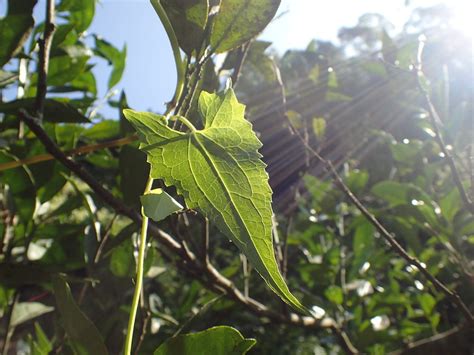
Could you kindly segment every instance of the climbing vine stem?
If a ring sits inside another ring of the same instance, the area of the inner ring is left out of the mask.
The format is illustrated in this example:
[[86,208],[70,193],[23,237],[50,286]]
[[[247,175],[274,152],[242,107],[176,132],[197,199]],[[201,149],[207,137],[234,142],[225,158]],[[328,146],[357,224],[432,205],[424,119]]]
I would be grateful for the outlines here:
[[[143,206],[142,209],[142,219],[141,230],[139,240],[139,251],[137,261],[137,270],[135,284],[135,288],[129,318],[124,353],[126,355],[130,355],[131,353],[135,321],[142,289],[144,272],[144,263],[146,251],[147,233],[149,219],[144,213]],[[153,183],[153,179],[150,174],[143,194],[147,194],[151,190]]]

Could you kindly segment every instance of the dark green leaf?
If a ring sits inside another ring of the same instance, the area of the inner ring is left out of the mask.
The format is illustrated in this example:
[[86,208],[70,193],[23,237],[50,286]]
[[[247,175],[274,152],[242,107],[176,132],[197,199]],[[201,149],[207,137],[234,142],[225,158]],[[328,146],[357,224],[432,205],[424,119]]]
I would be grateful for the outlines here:
[[238,47],[256,36],[265,28],[275,15],[280,4],[280,0],[222,0],[220,4],[219,10],[214,19],[210,39],[210,44],[213,51],[217,53],[225,52]]
[[62,276],[55,276],[53,280],[54,293],[56,300],[57,307],[62,319],[63,325],[70,340],[77,342],[80,346],[86,350],[87,354],[102,355],[108,354],[107,348],[105,346],[101,335],[96,327],[86,316],[77,305],[72,295],[70,288]]
[[208,0],[162,0],[161,2],[176,35],[179,45],[183,51],[190,55],[195,51],[199,50],[204,38],[204,30],[206,26],[208,16],[209,8]]
[[128,205],[139,206],[140,204],[139,198],[142,194],[145,188],[146,182],[148,178],[149,165],[146,161],[146,154],[145,154],[133,146],[124,146],[120,152],[119,158],[120,180],[120,186],[124,200]]
[[[58,99],[45,99],[45,105],[44,120],[50,122],[58,123],[62,122],[69,123],[67,122],[86,123],[90,121],[76,109],[68,103],[67,99],[63,101],[59,101]],[[0,103],[0,112],[3,113],[16,115],[19,109],[24,109],[31,112],[34,108],[35,102],[35,98],[28,98],[26,99],[20,99],[4,103]]]
[[27,39],[34,26],[34,21],[32,13],[37,0],[8,0],[8,11],[7,16],[0,20],[0,37],[1,41],[0,50],[0,67],[7,63],[18,51],[20,51],[24,43]]
[[237,355],[246,354],[257,342],[253,339],[247,339],[242,336],[240,332],[233,328],[226,326],[217,326],[203,331],[192,334],[181,335],[169,339],[162,344],[154,353],[154,355],[190,355],[201,354],[224,355]]

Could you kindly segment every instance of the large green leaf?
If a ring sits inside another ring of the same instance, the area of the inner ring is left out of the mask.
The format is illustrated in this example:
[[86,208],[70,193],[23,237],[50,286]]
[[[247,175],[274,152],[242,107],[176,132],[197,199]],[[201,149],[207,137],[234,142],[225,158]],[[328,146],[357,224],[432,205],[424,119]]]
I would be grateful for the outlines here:
[[209,9],[209,5],[208,0],[162,0],[161,3],[172,25],[174,31],[178,40],[179,46],[190,56],[194,50],[198,50],[203,41],[204,31],[207,21]]
[[108,354],[107,348],[105,346],[101,335],[95,326],[86,316],[77,305],[74,300],[69,287],[63,277],[59,276],[53,278],[54,295],[56,299],[56,303],[65,329],[68,336],[73,343],[73,347],[80,349],[80,353],[92,354],[99,355]]
[[182,335],[168,339],[159,348],[155,350],[154,355],[173,355],[177,354],[184,355],[204,354],[223,355],[237,355],[246,354],[257,342],[253,339],[244,338],[238,330],[227,326],[217,326],[197,333]]
[[280,0],[222,0],[219,9],[219,11],[215,17],[210,39],[210,44],[213,51],[217,53],[225,52],[238,47],[259,34],[268,24],[274,16],[280,4]]
[[0,20],[0,37],[1,41],[0,50],[0,67],[9,61],[21,48],[28,37],[34,25],[34,21],[32,13],[37,0],[24,0],[20,1],[16,0],[8,0],[8,12],[7,16]]
[[252,130],[251,125],[244,117],[244,106],[238,102],[231,88],[224,93],[219,95],[203,92],[198,100],[199,112],[204,122],[204,129],[184,133],[169,128],[162,116],[125,110],[124,115],[137,129],[141,137],[141,149],[147,152],[153,178],[163,179],[168,186],[175,185],[179,194],[183,195],[189,208],[197,209],[217,225],[220,230],[237,245],[250,260],[272,290],[278,294],[284,301],[302,311],[305,310],[300,303],[290,292],[279,271],[275,257],[272,242],[272,224],[271,191],[264,163],[260,160],[261,156],[257,151],[262,145]]

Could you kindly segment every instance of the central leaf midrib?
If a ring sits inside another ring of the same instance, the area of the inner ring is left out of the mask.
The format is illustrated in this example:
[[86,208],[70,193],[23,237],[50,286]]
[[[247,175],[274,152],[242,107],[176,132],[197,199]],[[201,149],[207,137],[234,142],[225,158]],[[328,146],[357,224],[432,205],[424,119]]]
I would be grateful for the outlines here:
[[[252,236],[244,219],[240,217],[240,212],[237,207],[237,205],[234,201],[231,193],[227,189],[223,179],[212,158],[212,154],[209,154],[205,146],[199,139],[197,134],[193,134],[193,135],[198,146],[206,160],[210,163],[211,168],[219,178],[218,180],[222,187],[225,193],[228,197],[231,202],[232,209],[237,213],[237,219],[241,221],[249,238],[252,242],[255,251],[259,256],[262,263],[265,267],[265,263],[254,243],[253,239],[250,237]],[[241,240],[240,242],[245,245]]]

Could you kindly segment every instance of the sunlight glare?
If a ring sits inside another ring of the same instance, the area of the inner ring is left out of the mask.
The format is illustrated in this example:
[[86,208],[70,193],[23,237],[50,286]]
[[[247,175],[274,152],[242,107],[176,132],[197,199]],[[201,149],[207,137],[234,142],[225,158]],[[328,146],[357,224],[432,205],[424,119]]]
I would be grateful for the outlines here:
[[469,37],[474,38],[474,26],[472,22],[472,18],[474,13],[474,2],[470,1],[460,0],[456,0],[454,1],[446,1],[447,6],[448,6],[453,10],[452,23],[453,27],[459,30]]

